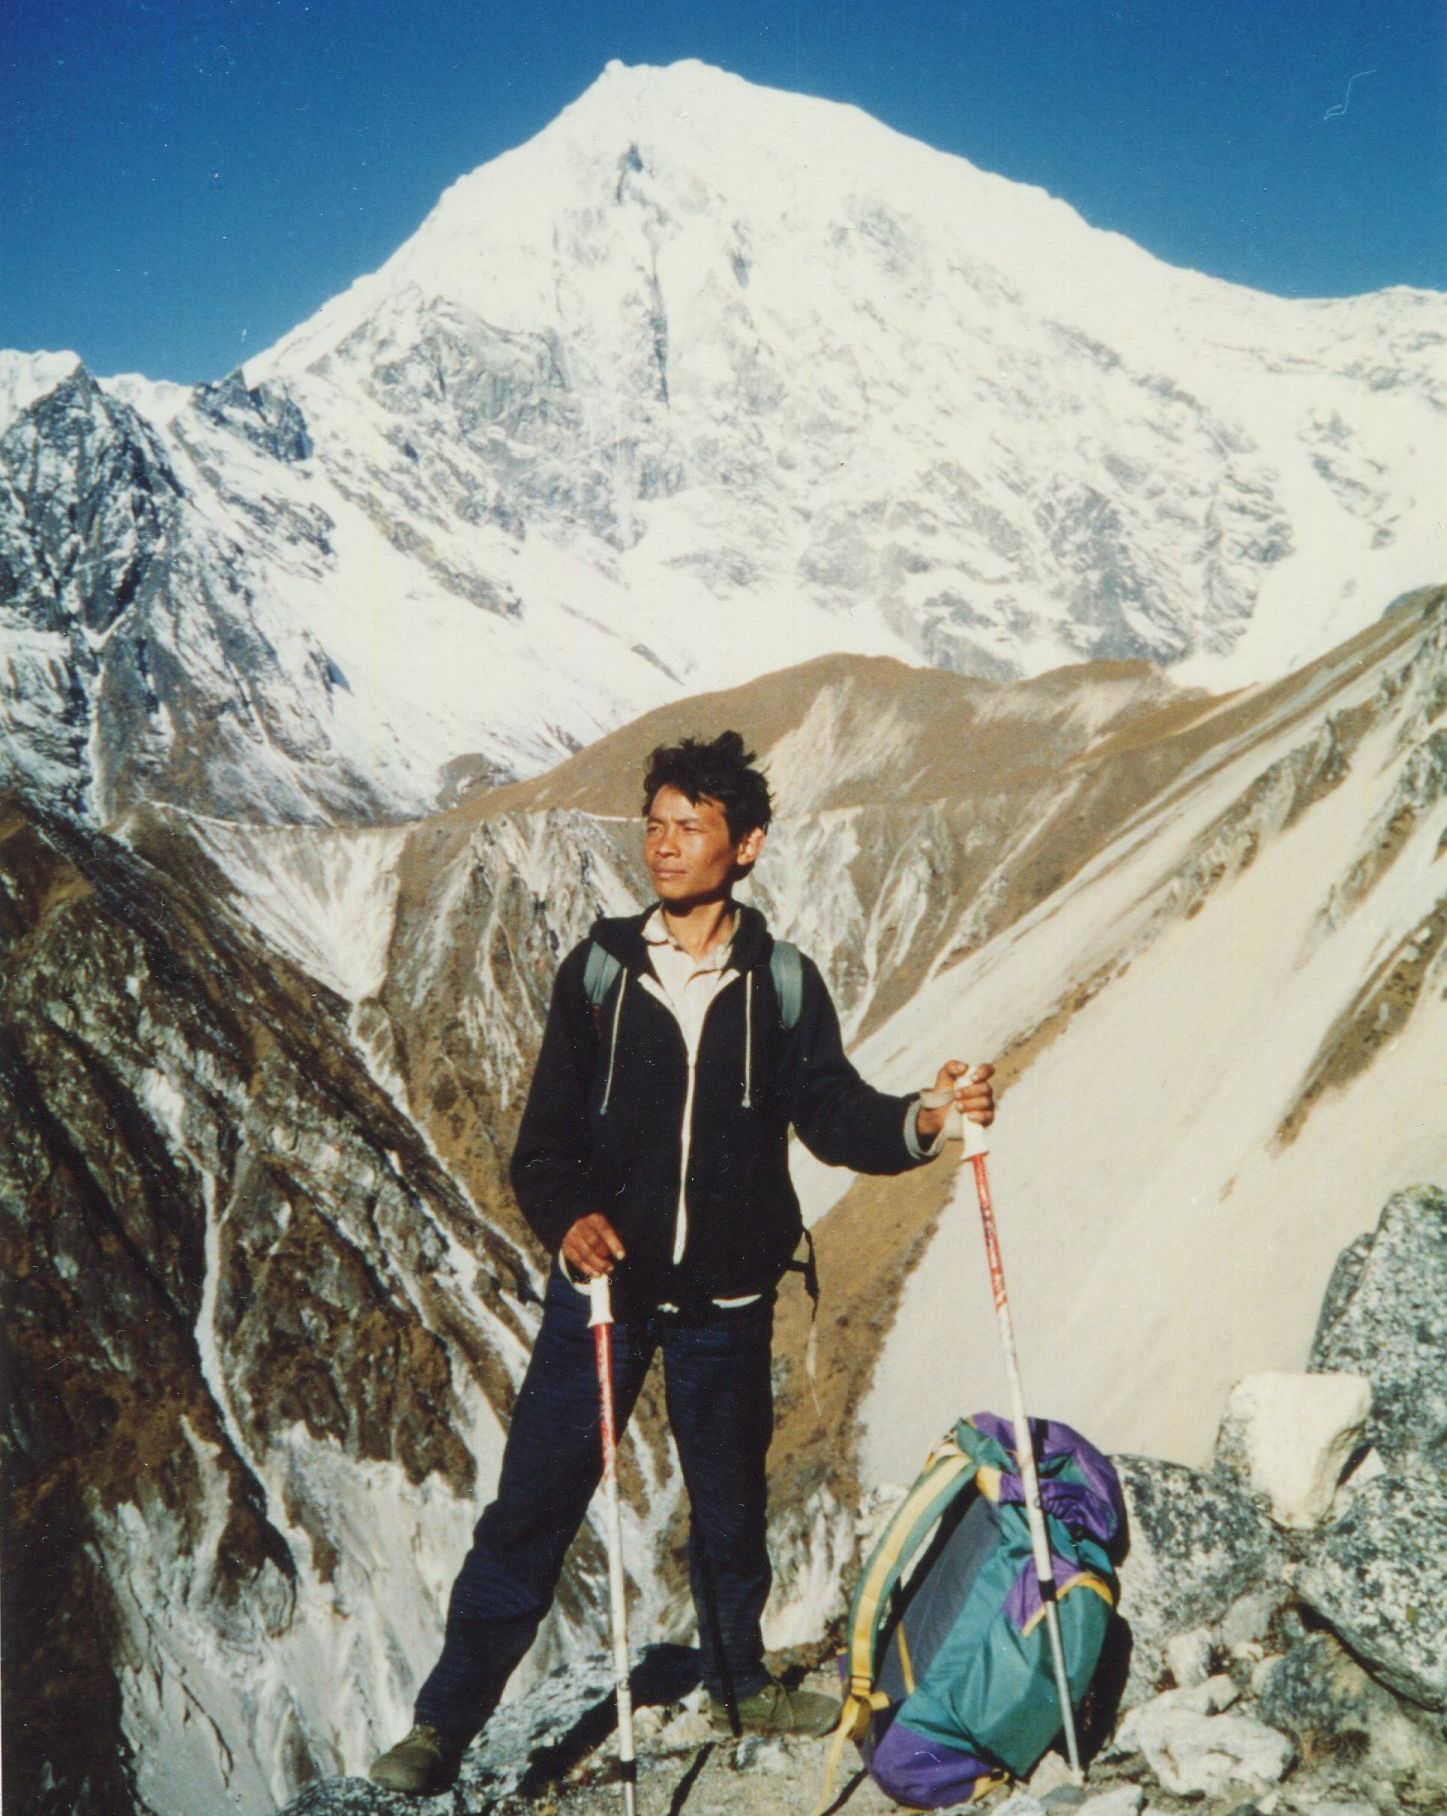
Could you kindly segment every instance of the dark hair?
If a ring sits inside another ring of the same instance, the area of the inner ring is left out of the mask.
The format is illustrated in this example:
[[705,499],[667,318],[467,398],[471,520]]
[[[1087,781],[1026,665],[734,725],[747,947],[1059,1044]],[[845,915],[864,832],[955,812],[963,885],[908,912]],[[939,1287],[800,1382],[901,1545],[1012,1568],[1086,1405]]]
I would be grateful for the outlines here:
[[687,737],[675,745],[659,745],[650,754],[644,780],[643,814],[647,815],[659,790],[673,786],[694,805],[706,797],[717,802],[723,811],[731,837],[737,842],[754,828],[767,829],[773,814],[768,781],[755,765],[756,754],[746,748],[741,734],[728,729],[709,741]]

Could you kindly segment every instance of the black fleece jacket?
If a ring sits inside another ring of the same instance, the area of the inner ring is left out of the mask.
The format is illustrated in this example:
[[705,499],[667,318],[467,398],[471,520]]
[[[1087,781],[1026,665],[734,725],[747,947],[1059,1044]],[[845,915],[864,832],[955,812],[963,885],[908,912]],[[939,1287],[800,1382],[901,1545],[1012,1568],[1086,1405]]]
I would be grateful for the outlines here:
[[[511,1181],[526,1218],[548,1249],[555,1252],[572,1223],[589,1212],[603,1212],[617,1228],[629,1255],[621,1276],[659,1300],[683,1303],[766,1290],[784,1273],[802,1231],[799,1205],[787,1169],[787,1140],[790,1124],[819,1159],[867,1173],[896,1174],[916,1165],[903,1135],[909,1098],[882,1093],[865,1084],[844,1055],[835,1009],[816,966],[804,958],[801,1012],[793,1028],[784,1030],[769,965],[773,941],[761,914],[740,905],[730,963],[736,972],[709,1005],[699,1040],[688,1125],[689,1069],[684,1035],[666,1000],[660,1000],[642,931],[647,914],[596,921],[591,937],[619,960],[621,969],[602,1005],[589,1004],[583,982],[589,941],[576,946],[559,968],[542,1046],[512,1161]],[[686,1243],[676,1265],[674,1251],[685,1150]]]

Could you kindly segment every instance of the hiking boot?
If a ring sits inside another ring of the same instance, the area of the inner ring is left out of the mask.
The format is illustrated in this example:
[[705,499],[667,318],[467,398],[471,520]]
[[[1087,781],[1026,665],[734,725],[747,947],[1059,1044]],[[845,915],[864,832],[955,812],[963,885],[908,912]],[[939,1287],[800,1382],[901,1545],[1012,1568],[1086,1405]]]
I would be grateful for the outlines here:
[[[829,1733],[838,1723],[842,1704],[833,1697],[802,1690],[789,1690],[777,1678],[737,1703],[739,1727],[744,1733],[819,1736]],[[711,1727],[725,1733],[732,1732],[728,1710],[724,1702],[710,1695],[709,1715]]]
[[372,1782],[389,1790],[421,1796],[437,1795],[451,1788],[458,1775],[463,1749],[449,1742],[435,1726],[423,1723],[413,1727],[406,1737],[374,1761],[368,1775]]

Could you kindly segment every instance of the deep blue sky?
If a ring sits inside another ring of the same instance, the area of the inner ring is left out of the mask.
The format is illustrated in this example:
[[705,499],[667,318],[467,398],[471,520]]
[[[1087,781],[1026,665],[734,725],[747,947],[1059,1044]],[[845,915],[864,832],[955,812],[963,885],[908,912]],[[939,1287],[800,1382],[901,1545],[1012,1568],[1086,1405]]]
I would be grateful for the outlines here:
[[222,375],[395,250],[456,176],[538,131],[615,56],[633,64],[699,57],[761,82],[855,103],[907,133],[1064,197],[1095,225],[1118,229],[1170,261],[1288,295],[1348,294],[1399,282],[1447,289],[1447,0],[886,0],[856,7],[847,0],[560,0],[529,9],[478,0],[4,0],[0,23],[0,346],[76,348],[98,373],[127,370],[190,381]]

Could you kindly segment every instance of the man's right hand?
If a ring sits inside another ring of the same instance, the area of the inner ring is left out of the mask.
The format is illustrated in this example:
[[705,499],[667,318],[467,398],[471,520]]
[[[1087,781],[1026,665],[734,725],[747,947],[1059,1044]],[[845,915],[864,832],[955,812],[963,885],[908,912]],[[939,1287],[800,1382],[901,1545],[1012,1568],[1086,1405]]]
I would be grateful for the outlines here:
[[591,1213],[577,1220],[566,1232],[561,1245],[561,1258],[573,1273],[589,1277],[611,1274],[619,1261],[625,1259],[625,1250],[620,1237],[607,1218],[600,1213]]

